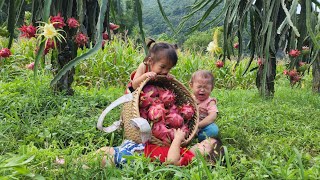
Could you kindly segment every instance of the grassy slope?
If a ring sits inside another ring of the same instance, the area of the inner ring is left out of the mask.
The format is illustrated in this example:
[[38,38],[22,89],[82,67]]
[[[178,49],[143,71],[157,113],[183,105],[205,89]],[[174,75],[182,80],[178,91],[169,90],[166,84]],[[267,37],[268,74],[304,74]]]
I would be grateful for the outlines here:
[[[49,77],[43,76],[42,82],[36,83],[29,79],[32,74],[28,74],[11,82],[0,82],[0,174],[20,177],[15,172],[31,176],[35,174],[53,178],[81,178],[85,179],[95,177],[99,178],[106,177],[131,177],[135,179],[145,177],[155,178],[166,179],[173,176],[174,170],[176,179],[184,177],[193,179],[212,178],[226,179],[241,178],[262,178],[291,179],[302,178],[302,173],[305,178],[319,178],[320,160],[320,134],[319,130],[320,124],[320,97],[310,93],[308,89],[290,89],[286,83],[278,85],[274,99],[265,101],[259,97],[256,90],[229,90],[215,89],[213,93],[218,99],[220,113],[217,123],[219,125],[222,139],[229,152],[228,158],[231,165],[219,166],[214,169],[206,169],[206,164],[202,164],[200,159],[190,166],[183,168],[157,166],[149,163],[146,159],[142,158],[126,166],[121,170],[113,168],[101,169],[96,160],[92,160],[91,155],[97,148],[106,145],[119,144],[122,140],[121,131],[108,135],[96,130],[95,126],[98,117],[104,108],[123,93],[123,89],[111,87],[107,89],[88,89],[77,87],[75,96],[67,97],[60,95],[55,95],[48,89]],[[27,166],[21,165],[26,171],[19,171],[17,169],[5,168],[6,160],[12,163],[22,162],[34,154],[34,158]],[[105,121],[110,122],[118,119],[120,109],[115,109]],[[61,166],[54,164],[55,157],[64,157],[67,163]],[[87,170],[82,168],[83,163],[79,157],[84,157],[91,168]],[[14,160],[8,158],[22,158]]]

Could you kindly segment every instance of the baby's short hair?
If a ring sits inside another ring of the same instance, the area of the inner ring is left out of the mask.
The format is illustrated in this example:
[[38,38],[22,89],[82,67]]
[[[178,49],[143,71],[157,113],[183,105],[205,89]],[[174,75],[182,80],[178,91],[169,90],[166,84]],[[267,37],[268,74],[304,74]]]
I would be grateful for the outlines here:
[[193,84],[196,77],[200,77],[206,79],[208,79],[211,84],[212,84],[212,89],[214,86],[214,82],[215,80],[213,75],[210,71],[206,70],[199,70],[195,72],[192,75],[190,82],[190,84]]

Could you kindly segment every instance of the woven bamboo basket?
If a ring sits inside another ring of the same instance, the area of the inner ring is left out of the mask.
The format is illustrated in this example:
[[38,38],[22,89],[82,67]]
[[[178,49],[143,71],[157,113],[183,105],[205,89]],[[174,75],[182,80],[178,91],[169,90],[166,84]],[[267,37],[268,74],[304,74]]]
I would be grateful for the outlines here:
[[[160,76],[160,75],[153,79],[147,79],[141,83],[139,87],[133,92],[133,100],[129,102],[123,104],[122,115],[122,120],[124,127],[124,134],[125,138],[130,139],[138,143],[141,143],[141,138],[139,130],[130,123],[130,120],[134,118],[140,117],[139,106],[139,97],[142,90],[145,85],[150,84],[158,86],[164,88],[172,90],[176,95],[176,105],[181,105],[185,103],[190,103],[194,107],[195,113],[192,119],[188,121],[189,132],[186,136],[185,140],[180,145],[185,146],[190,142],[197,132],[199,119],[199,110],[195,100],[187,89],[184,85],[174,78],[168,80],[166,76]],[[168,144],[155,137],[152,135],[151,139],[151,143],[156,144],[162,146],[168,146],[171,144]]]

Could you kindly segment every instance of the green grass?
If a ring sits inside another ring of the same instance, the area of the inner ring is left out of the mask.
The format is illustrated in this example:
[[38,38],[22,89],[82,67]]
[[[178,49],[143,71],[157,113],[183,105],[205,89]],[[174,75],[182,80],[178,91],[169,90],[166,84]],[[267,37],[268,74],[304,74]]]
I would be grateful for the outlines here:
[[[142,60],[143,54],[130,41],[126,44],[119,40],[115,40],[92,57],[77,66],[74,86],[75,92],[74,96],[65,96],[54,92],[48,87],[53,77],[50,71],[40,68],[38,80],[33,81],[33,73],[24,67],[34,60],[33,50],[35,49],[33,41],[17,40],[13,49],[13,56],[0,62],[0,179],[105,179],[234,179],[320,179],[320,95],[311,93],[311,75],[304,76],[300,86],[291,88],[289,82],[281,73],[285,67],[282,63],[277,66],[276,87],[275,98],[267,100],[262,99],[254,85],[256,70],[241,76],[248,59],[241,61],[238,67],[234,69],[235,61],[227,61],[222,69],[215,68],[215,59],[209,56],[185,52],[179,53],[179,60],[177,66],[171,72],[186,86],[192,73],[198,69],[211,69],[216,77],[216,86],[212,93],[218,100],[219,115],[217,121],[220,131],[220,135],[226,150],[225,163],[219,163],[214,167],[209,166],[202,158],[197,158],[193,163],[186,167],[165,166],[142,157],[136,156],[130,158],[130,162],[121,169],[113,167],[101,168],[99,161],[94,153],[99,147],[119,145],[123,139],[123,131],[119,130],[108,135],[96,129],[97,120],[102,111],[112,102],[123,94],[129,75]],[[121,108],[116,108],[109,113],[104,122],[108,125],[119,119]],[[55,158],[64,158],[66,162],[63,166],[55,163]],[[43,62],[50,62],[50,57],[46,57]],[[84,169],[82,165],[87,165],[91,169]],[[83,53],[87,50],[79,50],[78,54]],[[255,67],[257,63],[253,63],[250,69]]]
[[[122,132],[118,131],[113,134],[106,134],[96,129],[97,118],[105,107],[123,94],[123,88],[116,87],[98,88],[75,87],[75,96],[65,96],[53,93],[48,87],[52,77],[44,75],[39,82],[34,82],[31,78],[33,73],[26,73],[26,75],[8,82],[0,82],[0,175],[16,177],[41,177],[63,179],[87,179],[91,178],[104,179],[116,178],[151,179],[201,179],[205,178],[214,179],[271,179],[319,179],[320,159],[320,120],[320,96],[313,94],[306,88],[291,88],[284,79],[280,80],[276,87],[275,97],[271,100],[265,100],[259,97],[257,90],[238,90],[215,89],[212,94],[218,98],[219,117],[217,123],[220,129],[222,140],[228,151],[229,163],[205,170],[206,165],[199,159],[187,167],[177,167],[152,164],[146,158],[137,157],[122,169],[111,167],[101,169],[98,160],[93,159],[93,152],[103,146],[120,144],[122,140]],[[105,121],[106,124],[119,119],[120,108],[112,111]],[[66,164],[58,165],[54,163],[56,157],[62,157],[66,159]],[[89,165],[91,169],[82,169],[83,164]],[[27,159],[34,156],[29,162],[23,164]],[[16,166],[7,167],[8,162]]]

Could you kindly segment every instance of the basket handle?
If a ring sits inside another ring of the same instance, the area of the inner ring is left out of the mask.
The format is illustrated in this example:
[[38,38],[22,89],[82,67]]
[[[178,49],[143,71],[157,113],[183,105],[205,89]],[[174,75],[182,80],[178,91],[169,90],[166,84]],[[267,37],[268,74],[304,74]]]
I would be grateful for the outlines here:
[[140,130],[142,143],[146,143],[147,141],[151,139],[151,127],[147,120],[141,117],[136,117],[138,118],[134,118],[130,120],[131,124],[132,125],[136,127]]
[[103,127],[103,121],[105,117],[109,112],[110,111],[114,108],[122,104],[130,101],[133,100],[133,95],[130,93],[122,96],[113,102],[107,107],[106,108],[102,113],[98,119],[97,126],[98,129],[105,132],[109,133],[114,131],[115,130],[119,128],[121,120],[114,122],[113,125],[112,125],[108,127]]

